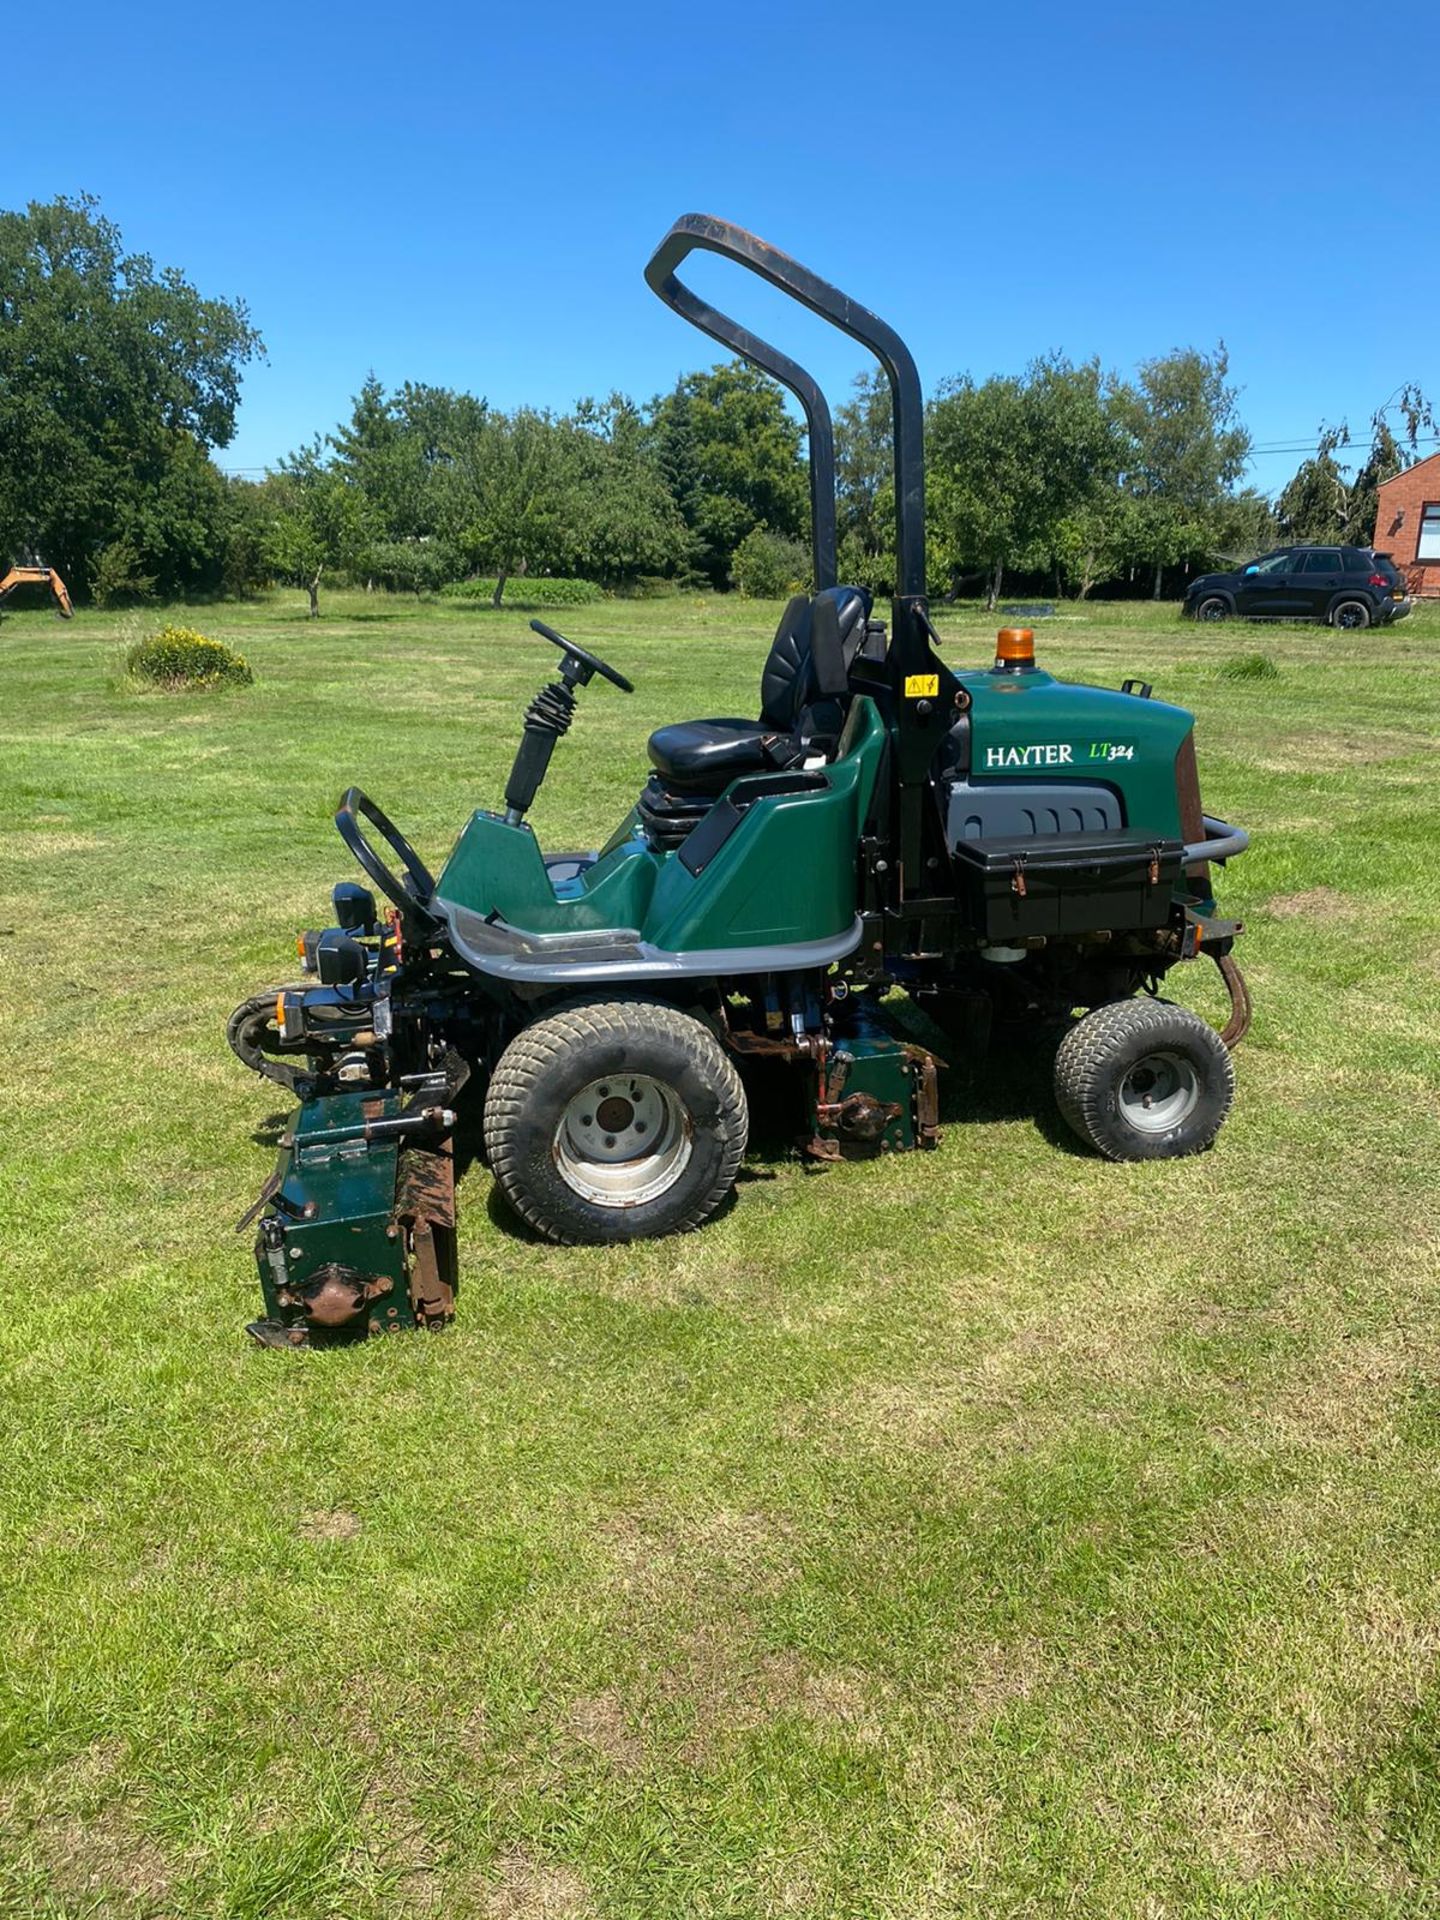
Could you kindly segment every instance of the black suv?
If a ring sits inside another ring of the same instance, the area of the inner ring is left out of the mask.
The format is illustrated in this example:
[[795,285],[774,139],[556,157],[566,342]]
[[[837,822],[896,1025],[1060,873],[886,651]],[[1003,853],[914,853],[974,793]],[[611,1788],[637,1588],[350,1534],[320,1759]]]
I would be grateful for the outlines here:
[[1268,617],[1323,621],[1341,628],[1359,629],[1405,617],[1411,606],[1403,579],[1389,556],[1361,548],[1294,545],[1276,550],[1235,571],[1202,575],[1189,586],[1183,611],[1201,621],[1217,621],[1236,615],[1249,618]]

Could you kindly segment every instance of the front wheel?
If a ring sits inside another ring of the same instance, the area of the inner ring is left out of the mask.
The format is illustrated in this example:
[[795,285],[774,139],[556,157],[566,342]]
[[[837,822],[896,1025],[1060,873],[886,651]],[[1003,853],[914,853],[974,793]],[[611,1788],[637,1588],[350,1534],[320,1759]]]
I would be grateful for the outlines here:
[[1065,1036],[1055,1060],[1055,1092],[1061,1113],[1075,1133],[1112,1161],[1179,1157],[1200,1152],[1211,1146],[1233,1103],[1235,1081],[1232,1061],[1218,1033],[1195,1013],[1166,1002],[1140,998],[1104,1004],[1080,1020]]
[[505,1049],[491,1079],[484,1116],[485,1147],[496,1178],[509,1203],[538,1232],[565,1245],[652,1238],[697,1227],[714,1211],[735,1182],[749,1130],[746,1097],[733,1065],[703,1022],[660,1003],[625,1001],[588,1004],[563,1010],[526,1028]]
[[1232,609],[1228,600],[1220,595],[1209,595],[1200,600],[1195,611],[1195,617],[1199,622],[1212,623],[1222,621],[1230,617]]
[[1333,610],[1331,616],[1332,624],[1339,629],[1355,631],[1368,628],[1371,623],[1371,615],[1369,607],[1361,600],[1347,600],[1338,604]]

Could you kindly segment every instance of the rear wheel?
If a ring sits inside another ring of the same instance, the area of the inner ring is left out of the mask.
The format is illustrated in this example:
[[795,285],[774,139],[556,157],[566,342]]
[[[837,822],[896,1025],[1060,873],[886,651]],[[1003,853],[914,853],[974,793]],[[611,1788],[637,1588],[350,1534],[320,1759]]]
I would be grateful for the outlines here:
[[1347,630],[1362,630],[1370,626],[1372,617],[1368,605],[1361,600],[1350,599],[1337,603],[1331,614],[1331,622],[1335,627]]
[[594,1003],[561,1011],[523,1030],[503,1053],[490,1082],[484,1117],[485,1145],[495,1176],[510,1204],[536,1231],[572,1245],[655,1237],[696,1227],[715,1210],[735,1181],[748,1132],[748,1113],[739,1075],[704,1023],[657,1002]]
[[1220,595],[1209,595],[1201,599],[1197,605],[1195,617],[1199,621],[1209,623],[1222,621],[1228,618],[1232,611],[1229,601]]
[[1181,1157],[1210,1147],[1233,1104],[1235,1069],[1217,1032],[1192,1011],[1167,1003],[1143,998],[1109,1003],[1088,1014],[1066,1035],[1055,1060],[1055,1092],[1061,1113],[1073,1130],[1105,1157],[1118,1161]]

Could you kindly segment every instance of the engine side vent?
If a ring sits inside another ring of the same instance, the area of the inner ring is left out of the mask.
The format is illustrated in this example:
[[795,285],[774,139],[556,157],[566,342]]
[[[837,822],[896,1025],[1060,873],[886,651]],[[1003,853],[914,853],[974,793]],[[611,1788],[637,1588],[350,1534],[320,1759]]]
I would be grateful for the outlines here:
[[948,840],[952,846],[979,839],[1026,836],[1040,838],[1062,834],[1118,830],[1125,825],[1123,808],[1117,791],[1099,782],[1065,781],[973,784],[959,780],[950,784],[947,805]]

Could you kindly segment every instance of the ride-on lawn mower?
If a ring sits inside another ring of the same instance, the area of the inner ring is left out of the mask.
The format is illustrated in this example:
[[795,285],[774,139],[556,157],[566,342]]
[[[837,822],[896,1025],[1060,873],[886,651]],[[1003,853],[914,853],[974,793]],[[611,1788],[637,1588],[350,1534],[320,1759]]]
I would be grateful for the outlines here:
[[[585,647],[532,620],[560,657],[559,676],[532,700],[500,812],[475,811],[437,878],[378,806],[352,786],[335,824],[375,890],[350,882],[334,888],[335,927],[302,936],[305,984],[255,995],[232,1015],[228,1036],[240,1059],[299,1099],[276,1169],[250,1213],[266,1316],[249,1329],[263,1345],[320,1344],[450,1320],[454,1301],[452,1132],[462,1091],[482,1102],[484,1153],[508,1203],[537,1233],[568,1244],[657,1236],[700,1226],[731,1190],[747,1143],[747,1070],[789,1070],[802,1150],[823,1163],[937,1144],[937,1060],[889,1021],[883,996],[896,987],[975,1047],[990,1021],[1070,1019],[1054,1070],[1060,1111],[1082,1139],[1111,1159],[1167,1158],[1208,1148],[1232,1104],[1231,1048],[1249,1024],[1246,988],[1230,954],[1239,926],[1216,915],[1210,866],[1245,849],[1246,833],[1202,814],[1190,716],[1130,681],[1118,692],[1062,683],[1037,666],[1029,630],[1002,631],[993,668],[958,672],[942,659],[926,602],[921,385],[909,353],[886,324],[788,257],[727,222],[691,215],[675,223],[646,268],[649,286],[684,318],[785,384],[808,420],[816,593],[789,601],[762,671],[758,719],[701,719],[662,727],[648,741],[652,772],[634,807],[596,854],[546,855],[525,819],[583,688],[596,678],[627,694],[631,682]],[[898,568],[888,633],[865,590],[837,582],[833,430],[826,400],[807,372],[683,286],[675,269],[697,247],[748,268],[872,350],[888,376],[893,406]],[[1155,996],[1170,968],[1204,953],[1218,962],[1232,998],[1226,1033]]]

